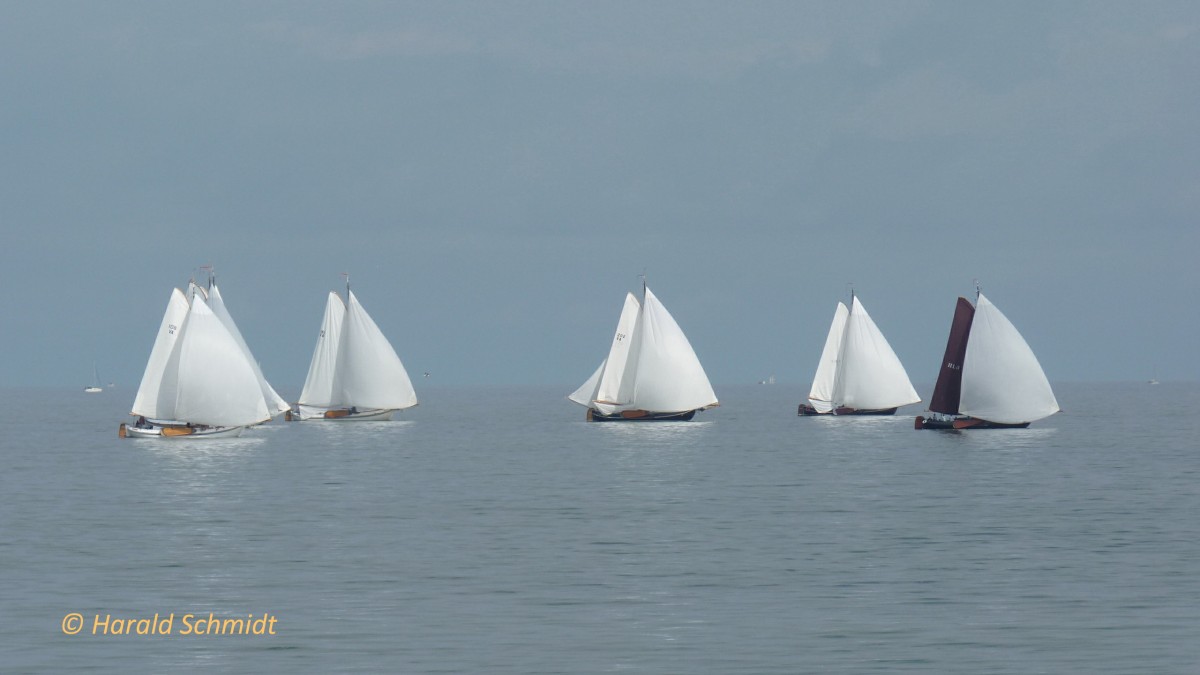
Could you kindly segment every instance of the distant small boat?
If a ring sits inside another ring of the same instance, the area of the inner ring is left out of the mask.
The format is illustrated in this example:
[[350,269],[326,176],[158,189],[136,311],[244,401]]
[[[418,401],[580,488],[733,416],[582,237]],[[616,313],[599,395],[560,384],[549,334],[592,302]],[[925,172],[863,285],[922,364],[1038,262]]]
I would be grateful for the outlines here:
[[131,411],[139,419],[131,424],[121,423],[118,435],[123,438],[211,438],[237,436],[247,427],[268,421],[271,417],[256,368],[226,325],[206,302],[207,293],[192,283],[189,287],[190,300],[178,289],[173,289]]
[[921,401],[902,364],[879,329],[856,296],[852,293],[850,310],[839,301],[827,336],[808,399],[798,407],[798,415],[805,416],[828,414],[838,415],[893,415],[898,407]]
[[643,281],[643,300],[639,303],[632,293],[627,294],[607,358],[581,387],[567,397],[571,400],[587,408],[586,419],[590,421],[689,421],[700,411],[720,404],[693,348],[674,319]]
[[322,323],[306,379],[297,406],[286,415],[289,421],[315,420],[332,421],[385,421],[391,419],[396,411],[416,406],[418,401],[409,376],[393,347],[351,291],[347,281],[347,301],[343,302],[336,292],[329,293]]
[[100,384],[100,379],[98,376],[98,371],[94,362],[93,371],[93,383],[82,390],[86,393],[99,393],[103,391],[103,389]]
[[1058,412],[1060,408],[1044,372],[1032,350],[1013,324],[978,290],[976,306],[962,296],[958,299],[942,364],[929,407],[931,417],[918,416],[915,421],[915,429],[957,429],[1024,428],[1033,422]]

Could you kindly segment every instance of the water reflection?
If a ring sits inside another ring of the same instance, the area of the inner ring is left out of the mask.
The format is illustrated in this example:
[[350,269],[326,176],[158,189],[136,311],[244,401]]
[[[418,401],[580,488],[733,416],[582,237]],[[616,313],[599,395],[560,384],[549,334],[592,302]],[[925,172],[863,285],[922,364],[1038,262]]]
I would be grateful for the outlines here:
[[809,425],[823,436],[835,442],[858,446],[865,441],[868,446],[876,446],[876,439],[881,440],[892,437],[903,431],[912,429],[911,417],[883,416],[814,416],[798,418],[799,423]]
[[157,458],[168,460],[167,468],[195,468],[214,464],[232,458],[239,458],[248,452],[262,447],[267,443],[265,438],[252,436],[253,431],[246,431],[242,437],[228,438],[173,440],[147,439],[138,439],[133,442],[135,448]]
[[377,445],[381,442],[391,441],[409,433],[415,428],[417,422],[410,420],[404,421],[390,421],[334,422],[305,422],[295,423],[297,433],[310,434],[332,445],[357,445],[362,444]]
[[1007,451],[1031,449],[1044,449],[1050,447],[1057,435],[1057,428],[1027,428],[1025,429],[993,429],[950,431],[944,432],[954,437],[966,447],[973,450],[1000,451]]
[[690,422],[624,422],[584,423],[596,428],[597,432],[610,440],[616,445],[625,446],[631,444],[640,445],[675,445],[681,443],[697,443],[706,437],[715,425],[714,421]]

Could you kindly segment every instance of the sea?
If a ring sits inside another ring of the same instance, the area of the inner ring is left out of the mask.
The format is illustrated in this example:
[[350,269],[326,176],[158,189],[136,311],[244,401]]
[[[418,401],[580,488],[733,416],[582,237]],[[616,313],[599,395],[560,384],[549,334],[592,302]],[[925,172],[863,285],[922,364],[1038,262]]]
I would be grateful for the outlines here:
[[914,431],[918,405],[878,418],[798,418],[806,385],[717,386],[723,404],[687,423],[588,424],[563,387],[418,387],[422,403],[390,423],[269,423],[228,441],[118,440],[133,391],[0,389],[7,424],[0,436],[0,673],[120,672],[507,673],[956,673],[1200,673],[1200,383],[1056,383],[1062,412],[1023,430]]

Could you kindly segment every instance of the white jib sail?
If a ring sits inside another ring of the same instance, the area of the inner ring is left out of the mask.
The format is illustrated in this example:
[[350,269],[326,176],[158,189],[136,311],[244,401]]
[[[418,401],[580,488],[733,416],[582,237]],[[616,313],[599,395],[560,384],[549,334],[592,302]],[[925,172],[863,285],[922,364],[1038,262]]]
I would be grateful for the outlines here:
[[838,359],[844,329],[847,317],[849,313],[845,305],[839,302],[836,308],[833,320],[830,327],[808,397],[809,403],[814,409],[821,413],[828,413],[832,411],[833,391]]
[[303,417],[318,416],[324,413],[331,405],[338,351],[344,316],[346,312],[345,304],[337,293],[329,292],[324,315],[304,385],[298,403]]
[[602,374],[598,383],[593,401],[600,405],[603,412],[610,413],[616,408],[630,402],[636,377],[637,346],[635,339],[639,326],[640,305],[632,293],[627,293]]
[[920,398],[913,387],[902,364],[860,301],[854,297],[843,334],[833,395],[835,407],[846,407],[861,410],[882,410],[919,402]]
[[590,406],[595,399],[601,377],[604,371],[607,362],[606,358],[584,384],[580,386],[577,390],[568,396],[568,399],[583,406]]
[[182,292],[177,288],[172,291],[152,348],[143,376],[132,407],[131,414],[144,416],[150,419],[169,419],[174,410],[160,411],[158,406],[159,394],[167,364],[188,312],[188,302]]
[[632,402],[629,407],[654,412],[680,412],[716,406],[719,402],[698,358],[686,336],[671,315],[651,291],[647,288],[645,292],[644,305],[637,328],[638,357]]
[[217,285],[213,283],[209,292],[209,305],[215,315],[219,318],[242,349],[247,359],[251,365],[258,380],[264,397],[273,414],[277,414],[287,411],[290,407],[266,380],[257,362],[254,358],[245,340],[224,303]]
[[961,414],[1001,424],[1017,424],[1035,421],[1058,412],[1060,408],[1044,372],[1032,350],[1013,324],[983,295],[979,294],[964,359],[959,410]]
[[332,403],[336,406],[352,406],[364,409],[403,409],[417,405],[418,401],[409,377],[400,359],[387,339],[356,298],[350,291],[339,343],[334,379]]
[[177,344],[177,393],[173,418],[178,421],[213,426],[241,426],[263,422],[271,418],[251,362],[225,325],[212,311],[198,293],[193,298],[184,331]]

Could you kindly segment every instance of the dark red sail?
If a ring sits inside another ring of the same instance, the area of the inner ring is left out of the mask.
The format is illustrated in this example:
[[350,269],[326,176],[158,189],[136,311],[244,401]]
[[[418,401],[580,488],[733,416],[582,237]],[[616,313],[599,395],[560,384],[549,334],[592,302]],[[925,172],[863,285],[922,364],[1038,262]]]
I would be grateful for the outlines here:
[[957,303],[944,356],[928,410],[946,414],[958,414],[962,371],[968,339],[975,309],[967,299],[959,297]]

